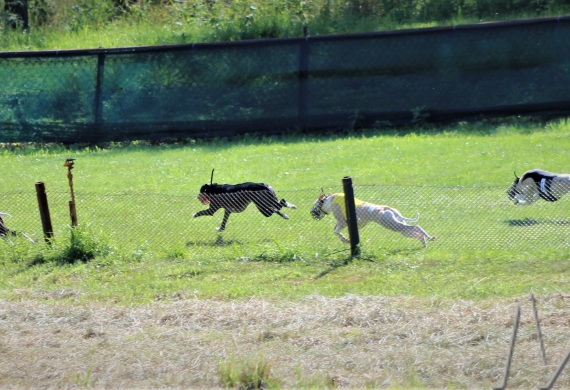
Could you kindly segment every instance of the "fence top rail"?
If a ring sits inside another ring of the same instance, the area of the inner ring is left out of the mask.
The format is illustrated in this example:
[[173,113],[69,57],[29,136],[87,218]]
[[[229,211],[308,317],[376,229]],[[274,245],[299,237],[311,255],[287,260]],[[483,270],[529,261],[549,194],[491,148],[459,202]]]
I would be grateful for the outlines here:
[[561,16],[490,22],[484,22],[471,24],[418,28],[361,33],[341,34],[287,38],[279,38],[225,42],[198,43],[145,46],[110,48],[30,51],[22,51],[0,52],[0,58],[62,57],[104,55],[160,52],[169,51],[223,48],[242,46],[269,46],[298,44],[303,41],[328,41],[349,39],[353,40],[407,35],[417,35],[487,29],[500,29],[513,27],[557,23],[570,23],[570,15],[559,15]]

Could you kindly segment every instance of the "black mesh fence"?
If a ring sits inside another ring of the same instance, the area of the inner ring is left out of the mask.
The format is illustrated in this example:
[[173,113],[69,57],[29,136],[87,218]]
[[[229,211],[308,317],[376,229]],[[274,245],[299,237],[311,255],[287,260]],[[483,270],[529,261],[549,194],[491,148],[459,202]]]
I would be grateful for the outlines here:
[[[178,252],[199,261],[202,257],[244,259],[317,256],[347,250],[348,246],[333,232],[336,221],[335,213],[330,213],[320,220],[313,219],[311,212],[321,191],[315,189],[276,191],[278,197],[297,207],[295,209],[284,207],[280,210],[285,216],[276,214],[266,217],[259,211],[268,211],[251,203],[243,212],[230,214],[224,232],[217,231],[223,220],[223,209],[218,210],[213,216],[192,217],[195,213],[209,208],[198,200],[195,194],[155,194],[130,192],[113,194],[75,192],[79,225],[85,227],[96,237],[103,237],[113,250],[130,255],[168,256]],[[529,206],[515,206],[506,195],[506,187],[397,186],[371,185],[354,187],[355,197],[370,204],[394,206],[404,217],[413,218],[419,213],[418,222],[405,222],[411,226],[419,226],[431,237],[438,237],[435,241],[427,241],[427,248],[415,237],[388,229],[375,217],[370,218],[370,223],[359,229],[362,250],[366,253],[388,254],[403,251],[444,251],[451,253],[467,250],[487,250],[526,253],[529,259],[539,259],[552,249],[559,254],[569,253],[570,246],[570,204],[563,196],[558,202],[549,202],[539,199]],[[33,239],[39,239],[38,244],[31,244],[23,237],[18,236],[0,240],[0,254],[17,258],[25,258],[46,250],[36,196],[33,190],[29,192],[0,193],[0,211],[12,214],[3,218],[9,228],[25,233]],[[69,193],[47,192],[55,240],[69,240]],[[247,193],[229,195],[224,201],[226,206],[238,210],[243,208],[243,199],[252,199]],[[368,217],[375,211],[368,204],[358,217]],[[338,193],[343,191],[340,184],[338,188],[324,188],[329,193]]]
[[570,16],[530,20],[359,34],[219,43],[112,49],[0,53],[0,141],[93,142],[196,136],[202,137],[257,133],[276,133],[293,129],[326,129],[371,126],[383,126],[428,121],[459,120],[511,115],[569,115],[570,109]]

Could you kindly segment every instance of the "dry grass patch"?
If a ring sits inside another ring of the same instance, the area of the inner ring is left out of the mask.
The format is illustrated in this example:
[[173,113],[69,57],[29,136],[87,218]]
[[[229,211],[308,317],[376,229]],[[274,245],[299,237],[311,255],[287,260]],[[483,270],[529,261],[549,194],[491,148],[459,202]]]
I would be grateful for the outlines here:
[[[46,298],[47,302],[25,300],[20,302],[0,301],[0,386],[43,387],[209,387],[400,387],[423,386],[430,388],[458,387],[481,388],[499,384],[502,379],[515,311],[515,300],[450,301],[351,296],[336,299],[313,295],[297,302],[256,299],[245,301],[189,300],[131,308],[70,303],[71,296]],[[570,348],[570,296],[554,295],[536,298],[549,365],[543,367],[530,300],[521,296],[522,317],[509,380],[509,387],[532,387],[545,384]],[[570,387],[570,368],[566,368],[558,380],[557,388]]]

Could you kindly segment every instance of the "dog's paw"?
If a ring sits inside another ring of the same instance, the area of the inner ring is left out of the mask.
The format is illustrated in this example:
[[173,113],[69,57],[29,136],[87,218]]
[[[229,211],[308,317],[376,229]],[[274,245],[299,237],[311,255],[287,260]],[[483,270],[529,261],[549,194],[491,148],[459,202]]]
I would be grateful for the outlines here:
[[195,218],[197,217],[197,213],[195,213],[195,215],[194,213],[192,217]]
[[219,227],[214,229],[217,229],[215,230],[219,232],[223,232],[225,229],[226,228]]

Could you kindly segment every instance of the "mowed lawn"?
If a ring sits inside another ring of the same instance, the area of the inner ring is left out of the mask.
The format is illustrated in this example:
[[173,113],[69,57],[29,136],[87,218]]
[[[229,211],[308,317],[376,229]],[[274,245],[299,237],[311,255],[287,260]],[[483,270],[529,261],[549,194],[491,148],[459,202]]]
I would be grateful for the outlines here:
[[[528,207],[514,207],[504,193],[517,174],[536,167],[559,173],[569,172],[570,123],[564,119],[548,123],[530,122],[462,124],[451,127],[400,130],[388,129],[336,134],[203,140],[152,146],[142,143],[94,148],[73,147],[66,149],[53,145],[2,148],[3,174],[0,178],[0,210],[14,215],[5,222],[38,238],[42,237],[33,183],[46,182],[56,238],[53,250],[41,242],[34,246],[18,238],[0,242],[0,294],[1,298],[40,297],[55,291],[66,291],[76,299],[124,304],[138,304],[181,297],[218,298],[276,297],[297,299],[314,293],[334,297],[345,294],[461,298],[513,297],[533,291],[544,295],[568,290],[570,253],[568,247],[570,197],[554,204],[544,202]],[[342,191],[341,178],[352,176],[357,198],[396,207],[406,216],[421,214],[419,224],[438,239],[424,250],[419,242],[373,225],[362,229],[362,257],[350,260],[345,246],[333,235],[333,217],[314,222],[308,213],[322,187],[326,192]],[[265,219],[251,206],[245,213],[231,216],[226,233],[220,234],[213,229],[221,223],[221,210],[214,217],[192,218],[192,214],[204,208],[195,198],[201,185],[207,183],[214,167],[214,182],[231,183],[250,181],[270,183],[279,196],[297,205],[299,209],[284,211],[292,218],[286,221],[276,216]],[[80,225],[84,235],[96,246],[98,255],[87,263],[60,264],[54,256],[69,246],[68,186],[66,169],[62,165],[66,158],[75,158],[74,180]]]

